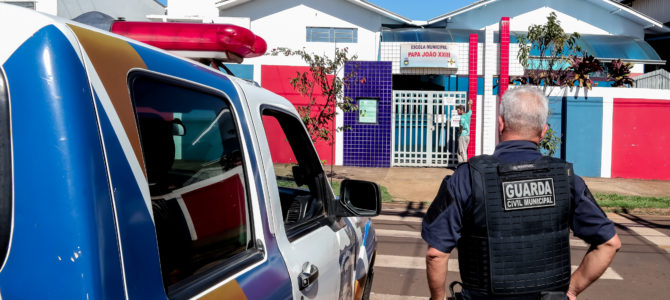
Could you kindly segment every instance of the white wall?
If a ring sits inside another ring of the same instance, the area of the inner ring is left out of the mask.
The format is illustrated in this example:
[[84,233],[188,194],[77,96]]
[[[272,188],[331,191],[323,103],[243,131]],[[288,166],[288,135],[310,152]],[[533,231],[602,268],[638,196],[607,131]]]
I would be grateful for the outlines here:
[[57,0],[38,0],[40,1],[36,1],[36,10],[38,11],[47,13],[55,15],[58,13],[58,8],[57,10],[58,5]]
[[494,2],[483,7],[469,11],[451,18],[448,25],[451,28],[478,28],[483,29],[488,26],[498,23],[501,18],[506,16],[511,18],[511,31],[527,31],[529,25],[546,23],[546,18],[551,11],[555,11],[563,28],[567,32],[577,32],[585,34],[603,34],[624,35],[644,38],[644,29],[642,25],[633,22],[619,15],[612,14],[607,10],[588,1],[578,0],[548,0],[540,1],[518,0],[507,0]]
[[[382,23],[398,23],[380,15],[343,0],[323,0],[309,1],[287,0],[280,1],[272,0],[255,0],[220,12],[220,15],[228,17],[249,17],[251,21],[251,30],[256,34],[264,38],[268,44],[269,51],[278,47],[288,47],[294,49],[300,49],[304,48],[314,53],[330,55],[332,57],[335,47],[342,48],[347,47],[350,54],[358,54],[358,60],[376,60],[379,47],[379,34]],[[306,42],[306,27],[325,27],[358,28],[358,43],[338,43]],[[300,58],[294,57],[279,57],[265,56],[248,61],[255,64],[282,65],[304,65]]]
[[72,19],[84,13],[92,11],[98,11],[106,14],[116,19],[122,17],[129,21],[148,21],[147,15],[164,14],[165,8],[160,4],[153,0],[64,0],[57,0],[57,15],[65,18]]
[[[383,61],[392,61],[392,73],[395,74],[418,75],[431,74],[454,75],[468,75],[469,65],[469,43],[445,43],[453,50],[452,55],[456,56],[458,69],[454,70],[438,68],[400,68],[401,50],[401,44],[416,44],[416,42],[382,42],[380,60]],[[478,61],[478,74],[482,74],[483,70],[483,44],[479,42]]]
[[191,17],[206,18],[219,17],[219,9],[215,6],[216,0],[167,0],[167,14],[170,16]]
[[[57,15],[57,0],[35,0],[35,10],[41,12],[50,14],[55,15]],[[0,1],[1,2],[7,3],[16,2],[26,2],[26,0],[2,0],[4,1]]]

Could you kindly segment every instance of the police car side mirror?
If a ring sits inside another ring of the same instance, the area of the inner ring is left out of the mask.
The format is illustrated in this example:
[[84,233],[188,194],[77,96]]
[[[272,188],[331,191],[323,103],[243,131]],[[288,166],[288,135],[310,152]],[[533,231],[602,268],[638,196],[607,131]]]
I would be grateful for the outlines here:
[[340,195],[340,205],[342,205],[347,214],[353,216],[365,216],[369,217],[379,215],[381,208],[381,194],[379,186],[376,183],[367,181],[346,179],[341,182]]

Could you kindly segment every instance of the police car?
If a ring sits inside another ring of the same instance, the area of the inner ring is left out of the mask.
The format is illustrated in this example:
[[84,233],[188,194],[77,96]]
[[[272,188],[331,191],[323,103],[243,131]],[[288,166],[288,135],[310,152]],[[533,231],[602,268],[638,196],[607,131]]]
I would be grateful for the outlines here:
[[[197,298],[208,299],[361,299],[369,296],[377,240],[369,218],[380,213],[380,194],[377,184],[352,180],[342,182],[341,197],[335,197],[308,135],[293,105],[276,94],[197,62],[106,31],[9,5],[0,5],[0,213],[0,299],[134,299]],[[196,30],[181,30],[192,36],[181,40],[176,27],[174,42],[192,50],[238,59],[263,53],[264,42],[240,28],[204,28]],[[214,37],[221,48],[198,48],[196,41]],[[242,32],[242,39],[229,39]]]

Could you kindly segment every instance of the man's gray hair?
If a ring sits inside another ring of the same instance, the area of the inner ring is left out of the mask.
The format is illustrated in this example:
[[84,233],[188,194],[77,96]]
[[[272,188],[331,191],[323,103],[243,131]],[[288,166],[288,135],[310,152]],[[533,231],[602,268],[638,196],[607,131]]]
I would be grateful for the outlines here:
[[548,113],[548,100],[541,90],[535,87],[529,86],[522,86],[524,87],[515,88],[508,90],[504,95],[500,106],[499,115],[503,117],[506,128],[511,131],[523,134],[528,134],[531,130],[540,135],[546,124]]

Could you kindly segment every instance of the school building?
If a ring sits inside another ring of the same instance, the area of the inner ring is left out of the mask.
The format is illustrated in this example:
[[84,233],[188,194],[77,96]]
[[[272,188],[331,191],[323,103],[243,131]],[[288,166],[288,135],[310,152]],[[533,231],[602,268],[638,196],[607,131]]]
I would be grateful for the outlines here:
[[[518,46],[516,35],[527,31],[530,25],[544,24],[551,11],[556,14],[566,32],[579,32],[581,47],[605,63],[618,58],[634,64],[633,75],[641,74],[651,67],[665,65],[666,61],[645,40],[645,36],[668,36],[670,29],[661,22],[617,1],[603,0],[481,0],[451,12],[435,11],[436,17],[429,20],[413,20],[363,0],[168,0],[165,14],[148,12],[145,18],[158,22],[230,23],[248,28],[268,42],[268,49],[283,47],[332,56],[335,48],[346,48],[358,57],[338,75],[356,71],[356,80],[344,91],[360,106],[358,111],[338,114],[335,126],[352,128],[338,133],[333,143],[318,143],[319,156],[330,164],[369,167],[415,166],[442,167],[456,165],[456,131],[458,124],[454,106],[474,100],[468,156],[492,153],[497,142],[496,115],[501,95],[509,88],[509,77],[523,75],[524,71],[517,58]],[[610,88],[605,81],[591,90],[545,87],[550,100],[550,125],[562,138],[561,147],[556,155],[575,164],[576,173],[583,176],[670,179],[669,156],[665,150],[670,146],[670,125],[663,121],[670,112],[670,91],[632,88]],[[249,79],[299,105],[306,102],[290,85],[290,78],[307,67],[299,58],[267,55],[228,66],[236,76]],[[407,5],[422,5],[419,0]]]

